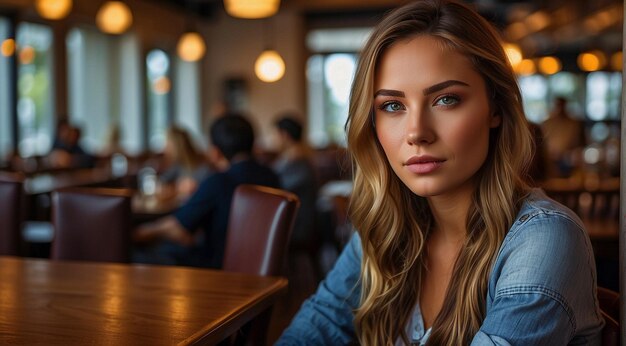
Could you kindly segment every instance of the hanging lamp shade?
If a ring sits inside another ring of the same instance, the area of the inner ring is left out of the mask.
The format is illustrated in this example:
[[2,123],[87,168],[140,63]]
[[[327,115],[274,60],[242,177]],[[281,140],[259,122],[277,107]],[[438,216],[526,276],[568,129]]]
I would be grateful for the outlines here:
[[248,19],[255,19],[269,17],[275,14],[278,10],[280,6],[280,0],[224,0],[225,9],[228,14],[234,17]]
[[195,32],[187,32],[182,35],[177,44],[177,54],[182,60],[190,62],[194,62],[200,60],[204,55],[206,51],[206,45],[203,38],[199,33]]
[[590,72],[596,71],[601,69],[605,66],[606,62],[606,57],[602,51],[596,50],[584,52],[579,55],[577,59],[577,63],[581,70],[585,71]]
[[40,16],[46,19],[53,20],[57,20],[65,18],[71,10],[72,6],[72,0],[36,0],[36,9]]
[[561,71],[562,65],[561,61],[557,58],[553,56],[547,56],[539,59],[538,62],[538,67],[540,72],[547,75],[551,75]]
[[255,63],[255,73],[258,78],[262,81],[267,82],[274,82],[280,80],[283,76],[285,72],[285,64],[282,58],[279,53],[273,50],[264,50],[261,54],[257,59]]
[[96,16],[96,23],[98,27],[102,32],[112,34],[119,34],[123,33],[131,26],[133,19],[131,10],[124,2],[118,1],[108,1],[102,5]]

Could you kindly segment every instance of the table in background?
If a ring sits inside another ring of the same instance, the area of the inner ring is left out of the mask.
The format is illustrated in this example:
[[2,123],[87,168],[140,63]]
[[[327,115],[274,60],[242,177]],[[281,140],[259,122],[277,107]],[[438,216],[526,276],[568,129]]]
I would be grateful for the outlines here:
[[161,217],[174,213],[179,207],[183,205],[184,200],[181,199],[175,196],[165,196],[151,195],[147,196],[137,192],[132,199],[132,212],[133,224],[137,224],[150,221],[153,221]]
[[619,178],[610,178],[600,179],[596,178],[583,180],[577,179],[551,179],[545,182],[542,187],[548,195],[573,210],[583,221],[592,240],[612,240],[617,242],[619,235],[619,218],[620,184]]
[[133,345],[213,344],[227,337],[274,303],[280,294],[286,290],[287,280],[283,278],[265,277],[211,270],[176,267],[53,261],[0,256],[0,344],[36,344],[57,345],[80,344]]
[[[153,196],[144,196],[138,192],[132,197],[131,212],[131,222],[134,227],[142,223],[153,221],[161,217],[172,214],[176,209],[182,205],[182,200],[175,198],[160,198]],[[54,228],[52,223],[49,219],[44,220],[30,220],[25,222],[22,229],[22,238],[24,242],[22,252],[24,256],[42,258],[49,258],[51,243],[54,237]]]

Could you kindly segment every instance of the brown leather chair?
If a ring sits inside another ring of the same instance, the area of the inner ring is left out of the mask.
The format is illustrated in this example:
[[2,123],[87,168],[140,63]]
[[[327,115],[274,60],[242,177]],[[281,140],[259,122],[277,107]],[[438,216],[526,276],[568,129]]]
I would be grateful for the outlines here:
[[618,322],[610,316],[603,311],[600,311],[605,321],[605,325],[602,331],[602,346],[620,346],[620,327]]
[[600,307],[601,313],[605,321],[605,325],[602,331],[602,345],[607,346],[615,346],[620,345],[620,330],[619,321],[620,319],[619,314],[620,310],[619,293],[602,287],[597,287],[597,295]]
[[21,239],[20,228],[21,230],[22,214],[23,179],[22,175],[3,173],[0,177],[0,255],[8,255],[15,256],[19,255]]
[[288,241],[299,205],[299,201],[296,195],[283,190],[261,186],[244,184],[237,187],[232,200],[223,265],[223,270],[267,276],[281,275],[286,254]]
[[602,287],[597,287],[597,295],[599,302],[600,307],[602,311],[603,311],[616,321],[619,321],[620,317],[620,298],[619,293],[609,289]]
[[52,243],[51,258],[57,260],[72,260],[114,262],[130,262],[131,200],[131,190],[119,189],[93,188],[70,188],[56,191],[52,195],[52,219],[55,230],[55,235]]
[[[235,191],[231,206],[223,266],[223,270],[267,276],[283,275],[284,261],[287,255],[288,243],[299,205],[298,197],[294,194],[283,190],[255,185],[239,185]],[[222,345],[265,345],[272,309],[268,308],[234,335]]]

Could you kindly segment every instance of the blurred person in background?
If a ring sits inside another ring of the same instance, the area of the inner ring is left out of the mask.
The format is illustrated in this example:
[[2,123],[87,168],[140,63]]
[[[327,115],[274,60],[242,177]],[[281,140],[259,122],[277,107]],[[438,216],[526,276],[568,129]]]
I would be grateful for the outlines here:
[[133,239],[138,245],[133,255],[133,261],[140,263],[166,264],[216,268],[221,268],[224,254],[227,228],[232,199],[236,187],[241,184],[253,184],[279,188],[279,179],[271,169],[258,163],[253,156],[254,133],[251,124],[243,116],[236,114],[226,114],[213,122],[209,131],[212,145],[209,154],[219,171],[206,177],[190,198],[172,215],[139,226],[133,233]]
[[57,130],[51,151],[47,157],[48,164],[53,168],[91,168],[95,166],[96,160],[94,156],[88,153],[81,147],[80,142],[82,136],[82,132],[80,128],[69,125],[66,120],[60,120],[57,126]]
[[292,250],[300,250],[309,249],[314,238],[316,213],[317,181],[314,168],[311,162],[312,151],[302,139],[303,129],[301,124],[297,117],[288,113],[283,115],[274,123],[278,136],[279,149],[280,153],[272,166],[279,177],[282,188],[295,194],[299,197],[301,204],[295,223],[290,242]]
[[584,128],[581,122],[572,118],[567,109],[567,99],[563,97],[558,97],[554,99],[554,108],[547,119],[541,125],[541,129],[543,133],[543,140],[547,158],[547,168],[549,177],[569,177],[580,162],[580,154],[581,150],[584,145]]
[[167,190],[171,190],[178,198],[185,199],[191,195],[197,188],[199,184],[211,173],[211,169],[207,160],[196,148],[188,132],[182,128],[176,127],[170,127],[167,132],[164,156],[167,167],[163,173],[158,177]]

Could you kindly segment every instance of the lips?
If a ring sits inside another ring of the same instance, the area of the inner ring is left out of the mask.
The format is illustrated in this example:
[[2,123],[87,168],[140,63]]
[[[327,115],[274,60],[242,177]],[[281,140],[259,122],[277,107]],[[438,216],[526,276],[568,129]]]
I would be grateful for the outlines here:
[[417,174],[425,174],[433,172],[439,168],[446,160],[444,159],[426,155],[421,156],[414,156],[408,159],[403,165],[410,171]]

